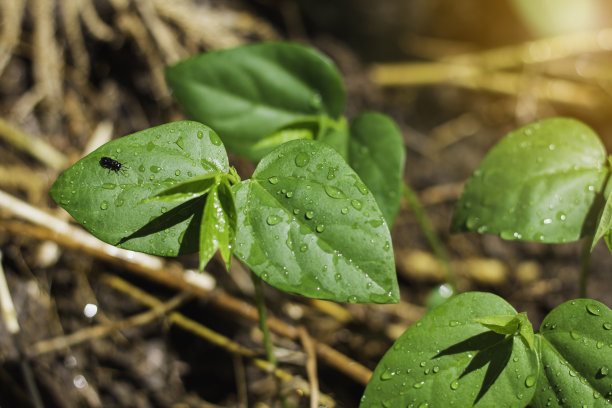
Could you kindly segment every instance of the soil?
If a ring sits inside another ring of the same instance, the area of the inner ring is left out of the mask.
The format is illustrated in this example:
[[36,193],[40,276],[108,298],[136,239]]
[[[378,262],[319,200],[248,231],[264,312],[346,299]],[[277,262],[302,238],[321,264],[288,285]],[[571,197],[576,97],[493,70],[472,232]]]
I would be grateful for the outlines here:
[[[184,0],[178,15],[162,1],[130,0],[99,0],[91,2],[22,1],[1,2],[0,13],[0,149],[0,190],[56,217],[70,220],[48,196],[48,188],[62,170],[97,144],[91,135],[113,138],[184,117],[160,76],[165,65],[190,54],[256,41],[290,39],[308,43],[333,58],[343,75],[347,92],[347,117],[364,110],[380,110],[394,118],[402,130],[407,154],[405,180],[414,189],[452,261],[460,291],[489,291],[502,296],[519,311],[526,311],[536,330],[550,309],[578,296],[581,242],[550,245],[501,240],[498,236],[448,233],[452,213],[463,184],[490,148],[508,132],[526,123],[549,116],[573,116],[586,122],[600,134],[609,152],[612,148],[608,77],[575,75],[580,65],[603,72],[611,62],[605,53],[590,49],[559,60],[515,66],[507,70],[529,84],[543,78],[575,81],[577,92],[597,92],[599,105],[586,104],[578,97],[560,101],[537,94],[527,85],[516,92],[494,92],[487,85],[469,86],[448,80],[384,86],[372,75],[374,63],[400,61],[415,64],[529,41],[528,31],[504,1],[496,7],[474,0],[462,2],[463,14],[438,2],[398,1],[371,10],[370,1],[306,2],[283,0],[240,1]],[[19,332],[10,334],[6,324],[0,324],[0,407],[279,407],[279,382],[249,357],[242,356],[177,323],[176,315],[160,312],[137,323],[125,320],[152,310],[136,299],[138,290],[174,306],[172,311],[228,338],[259,359],[266,360],[261,336],[248,305],[254,305],[251,279],[236,261],[229,274],[216,257],[206,269],[215,285],[207,294],[181,295],[177,285],[135,269],[126,262],[83,250],[29,219],[19,208],[0,204],[0,249],[2,266],[18,318]],[[310,388],[308,338],[312,338],[371,370],[398,336],[425,313],[429,296],[445,282],[443,272],[412,210],[404,204],[392,231],[402,302],[397,306],[320,303],[265,287],[268,313],[296,332],[302,326],[309,336],[272,334],[282,372],[281,392],[293,406],[309,406],[308,392]],[[356,372],[319,355],[316,375],[325,406],[357,407],[365,385]],[[612,256],[603,242],[593,250],[588,296],[612,306],[612,280],[608,279]],[[197,268],[197,255],[165,260],[168,272]],[[254,165],[232,155],[231,160],[245,179]],[[60,152],[59,159],[34,153],[43,143]],[[67,336],[76,333],[84,337],[67,346]],[[118,279],[132,287],[120,291]]]

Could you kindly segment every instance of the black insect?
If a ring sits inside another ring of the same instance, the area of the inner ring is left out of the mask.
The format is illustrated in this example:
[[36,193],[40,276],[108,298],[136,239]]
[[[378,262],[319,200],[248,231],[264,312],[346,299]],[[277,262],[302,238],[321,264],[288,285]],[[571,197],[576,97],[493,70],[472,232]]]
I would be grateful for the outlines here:
[[99,165],[103,168],[107,169],[116,173],[122,172],[122,175],[125,171],[126,166],[118,161],[113,159],[109,157],[102,157],[99,162]]

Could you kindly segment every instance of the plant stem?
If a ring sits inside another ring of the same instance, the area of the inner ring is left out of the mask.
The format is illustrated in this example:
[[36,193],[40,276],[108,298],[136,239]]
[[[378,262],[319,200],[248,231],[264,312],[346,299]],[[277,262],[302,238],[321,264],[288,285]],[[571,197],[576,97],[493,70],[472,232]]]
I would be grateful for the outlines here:
[[587,298],[587,287],[590,269],[591,257],[591,251],[593,236],[587,236],[583,238],[583,243],[581,257],[581,272],[580,276],[579,297],[583,298]]
[[275,367],[277,366],[277,361],[274,352],[273,344],[272,344],[269,330],[267,322],[265,299],[263,293],[263,289],[262,280],[251,271],[251,274],[255,290],[255,297],[256,305],[259,317],[259,325],[263,335],[263,341],[268,361]]
[[456,277],[450,263],[449,257],[444,246],[437,235],[431,222],[424,210],[415,192],[408,186],[406,182],[403,182],[402,190],[403,195],[415,216],[428,242],[436,257],[441,264],[444,271],[446,282],[452,286],[454,292],[457,292]]

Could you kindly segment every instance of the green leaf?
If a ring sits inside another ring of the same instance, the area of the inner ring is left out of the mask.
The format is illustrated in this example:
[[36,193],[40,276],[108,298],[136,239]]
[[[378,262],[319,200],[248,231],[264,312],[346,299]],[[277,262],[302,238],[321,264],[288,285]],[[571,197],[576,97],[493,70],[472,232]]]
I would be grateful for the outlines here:
[[284,291],[311,297],[340,301],[390,303],[399,301],[399,294],[389,229],[372,195],[361,180],[335,150],[323,143],[305,140],[295,140],[281,146],[262,159],[254,173],[252,178],[234,186],[237,207],[241,209],[238,214],[238,224],[235,253],[254,273],[273,286]]
[[474,319],[474,321],[481,324],[496,333],[507,335],[521,335],[530,349],[534,350],[534,335],[533,328],[525,312],[513,315],[505,315],[487,316],[480,318]]
[[226,264],[227,269],[229,270],[232,252],[231,248],[234,242],[236,227],[236,211],[231,188],[226,178],[218,177],[215,183],[209,191],[203,213],[200,234],[200,245],[199,262],[200,270],[203,270],[218,248]]
[[196,120],[207,123],[220,134],[229,150],[253,160],[259,160],[265,152],[253,150],[253,145],[263,138],[285,126],[305,118],[324,115],[333,118],[339,117],[344,110],[345,96],[340,75],[331,61],[319,53],[303,45],[281,42],[252,44],[225,50],[211,52],[181,61],[166,69],[166,77],[176,99],[189,116]]
[[536,396],[532,402],[533,407],[563,406],[574,407],[587,406],[592,407],[609,406],[612,399],[612,350],[610,346],[612,337],[612,311],[602,303],[588,299],[578,299],[561,304],[549,313],[542,323],[540,332],[536,337],[538,343],[542,368],[538,384]]
[[529,125],[510,133],[489,152],[468,181],[456,208],[451,228],[453,232],[474,231],[498,234],[503,238],[552,243],[569,242],[594,233],[596,217],[601,207],[599,199],[608,171],[605,165],[606,153],[601,141],[591,129],[576,120],[564,118],[553,118]]
[[349,143],[349,163],[372,192],[389,225],[393,224],[400,207],[404,165],[405,161],[405,151],[401,133],[392,119],[385,115],[378,113],[371,112],[361,114],[354,119],[351,125]]
[[153,196],[146,199],[142,202],[159,201],[166,202],[183,201],[197,197],[206,194],[215,184],[217,173],[207,173],[176,184],[169,188],[158,193]]
[[[173,255],[198,251],[199,225],[204,203],[203,199],[166,202],[147,199],[191,178],[228,172],[228,158],[220,139],[210,128],[199,123],[185,121],[171,123],[142,131],[111,141],[80,160],[62,174],[51,187],[50,192],[53,199],[64,208],[91,233],[103,241],[124,248],[159,255]],[[123,164],[121,171],[116,173],[100,166],[99,162],[102,157],[110,157]]]
[[488,407],[507,406],[526,406],[534,395],[538,372],[537,354],[526,346],[520,336],[504,335],[489,330],[475,320],[493,313],[497,315],[516,315],[515,309],[500,297],[488,293],[470,292],[451,298],[427,314],[420,320],[405,331],[379,362],[361,400],[361,407],[417,407],[426,403],[433,407]]
[[[610,235],[612,232],[612,183],[609,176],[604,190],[603,197],[607,197],[607,200],[604,205],[601,213],[598,218],[595,233],[592,240],[591,249],[592,250],[600,239],[604,237],[610,251],[612,252],[612,247],[610,244]],[[610,162],[611,157],[607,158]]]

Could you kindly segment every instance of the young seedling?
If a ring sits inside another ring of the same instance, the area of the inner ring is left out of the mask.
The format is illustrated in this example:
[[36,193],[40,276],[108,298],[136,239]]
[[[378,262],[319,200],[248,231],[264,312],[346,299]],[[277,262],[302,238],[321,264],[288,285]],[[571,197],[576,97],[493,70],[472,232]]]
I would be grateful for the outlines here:
[[361,407],[516,407],[598,407],[609,406],[612,400],[612,347],[612,310],[595,300],[581,299],[567,302],[557,307],[546,316],[538,333],[534,333],[531,324],[524,313],[519,314],[503,299],[493,294],[470,292],[452,298],[429,313],[403,333],[378,364],[361,400]]
[[[405,154],[401,133],[393,121],[383,114],[371,112],[362,113],[353,119],[349,126],[343,114],[346,97],[339,72],[330,60],[313,49],[295,43],[278,42],[248,45],[204,54],[181,61],[166,69],[167,80],[177,100],[191,118],[209,124],[219,132],[228,148],[235,153],[256,161],[276,146],[294,139],[312,139],[326,142],[345,158],[374,196],[388,224],[392,226],[399,209],[403,194],[421,225],[430,244],[445,268],[451,294],[454,289],[454,277],[444,247],[439,241],[416,196],[403,181]],[[330,168],[328,177],[334,178],[334,170]]]
[[[233,253],[261,279],[282,290],[306,296],[337,301],[391,303],[399,300],[390,233],[386,222],[372,194],[339,154],[326,144],[309,140],[297,140],[281,145],[262,159],[251,178],[242,181],[229,165],[225,148],[216,133],[206,126],[196,122],[183,121],[171,123],[142,131],[109,142],[79,161],[61,175],[51,188],[50,195],[90,232],[101,240],[119,247],[157,255],[172,256],[199,251],[201,270],[218,249],[228,266]],[[124,172],[110,172],[98,163],[103,158],[113,158],[120,153],[132,166]]]

